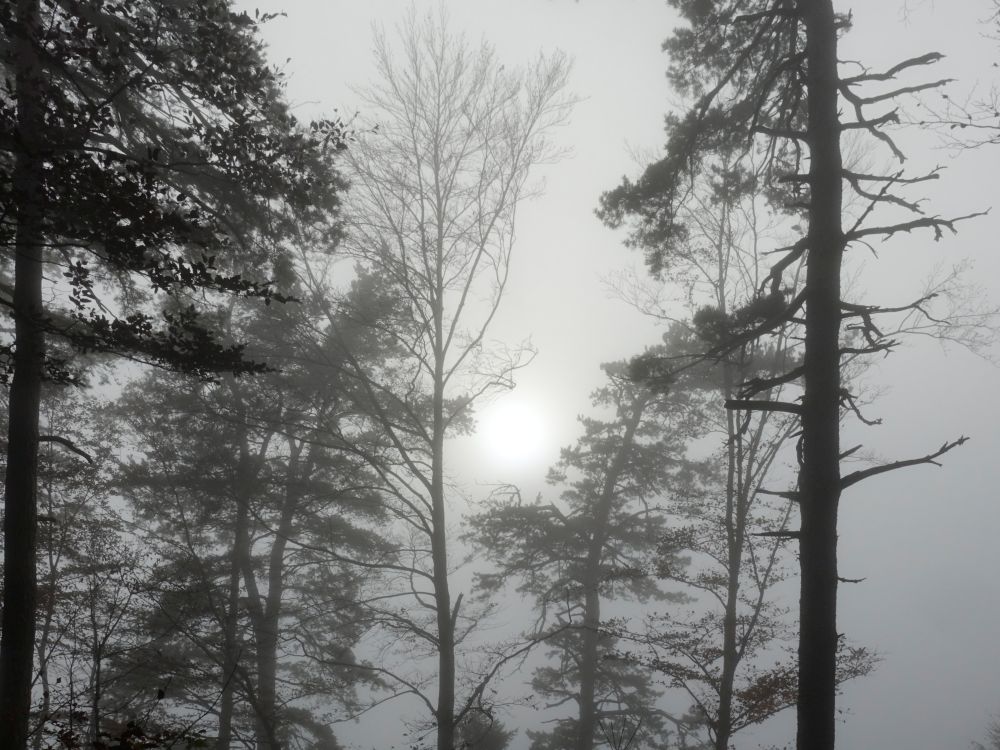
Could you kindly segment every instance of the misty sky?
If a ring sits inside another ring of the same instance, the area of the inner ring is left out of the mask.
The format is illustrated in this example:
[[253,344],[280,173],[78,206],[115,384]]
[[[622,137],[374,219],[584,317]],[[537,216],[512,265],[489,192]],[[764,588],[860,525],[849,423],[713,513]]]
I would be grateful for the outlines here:
[[[884,476],[847,491],[841,503],[840,575],[866,581],[841,587],[839,627],[852,641],[878,649],[884,659],[874,674],[844,688],[838,746],[847,749],[963,750],[982,736],[991,713],[1000,712],[1000,586],[995,579],[1000,567],[1000,408],[998,368],[966,351],[926,340],[916,342],[871,369],[864,378],[874,397],[867,415],[885,420],[880,427],[862,428],[848,422],[842,442],[845,447],[863,442],[870,455],[893,459],[922,455],[965,433],[972,441],[947,456],[943,468],[921,467]],[[587,393],[601,382],[599,363],[631,356],[658,341],[659,327],[609,294],[607,279],[623,269],[643,272],[640,257],[622,245],[623,234],[606,230],[592,214],[599,197],[662,145],[662,118],[672,105],[660,44],[672,30],[673,16],[662,0],[454,0],[448,3],[454,27],[495,44],[500,60],[512,65],[527,63],[541,50],[562,49],[575,59],[570,89],[582,99],[556,137],[568,154],[537,172],[545,181],[544,194],[521,208],[510,285],[494,337],[513,343],[529,337],[539,353],[508,398],[537,414],[545,440],[532,456],[505,461],[483,441],[466,440],[453,454],[469,484],[503,479],[521,482],[531,494],[543,489],[544,470],[575,436],[575,416],[588,408]],[[274,62],[286,63],[290,97],[304,118],[337,108],[343,117],[357,110],[351,86],[364,86],[371,77],[371,22],[393,28],[410,3],[399,0],[336,3],[326,0],[243,3],[244,7],[288,12],[263,28]],[[926,2],[870,1],[854,5],[855,30],[842,42],[841,55],[877,69],[934,49],[948,56],[930,75],[958,79],[949,92],[955,98],[988,93],[1000,48],[976,22],[989,16],[990,4],[985,1]],[[935,243],[927,236],[905,236],[877,248],[878,258],[853,250],[854,284],[867,301],[888,304],[907,302],[936,264],[974,263],[969,277],[1000,301],[1000,210]],[[988,209],[1000,195],[1000,146],[959,154],[942,148],[936,136],[917,126],[901,138],[913,160],[907,168],[947,166],[942,179],[928,190],[927,212],[947,216]],[[788,711],[762,727],[736,737],[739,748],[792,744],[794,715]],[[360,747],[383,746],[374,738],[364,744],[354,729],[337,731]],[[876,167],[892,165],[887,154],[866,155]],[[521,711],[505,721],[513,728],[532,715]],[[795,581],[789,582],[786,605],[795,610]],[[504,689],[517,691],[519,678],[514,676]],[[523,733],[512,747],[527,747]]]

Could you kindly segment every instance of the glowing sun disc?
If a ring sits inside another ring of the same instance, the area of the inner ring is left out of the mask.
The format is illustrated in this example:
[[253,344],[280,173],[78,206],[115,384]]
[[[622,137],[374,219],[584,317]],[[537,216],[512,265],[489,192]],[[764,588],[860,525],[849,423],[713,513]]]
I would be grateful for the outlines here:
[[479,417],[477,433],[484,449],[495,461],[509,465],[519,465],[528,463],[540,457],[545,439],[544,421],[538,409],[525,402],[508,398],[498,401],[487,408]]

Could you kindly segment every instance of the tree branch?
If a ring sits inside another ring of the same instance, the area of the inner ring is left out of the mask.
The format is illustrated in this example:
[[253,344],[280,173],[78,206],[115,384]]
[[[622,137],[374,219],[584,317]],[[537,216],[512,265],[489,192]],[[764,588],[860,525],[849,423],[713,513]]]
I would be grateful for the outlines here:
[[74,444],[71,440],[57,435],[41,435],[37,438],[39,442],[46,442],[55,443],[61,445],[67,449],[85,459],[90,465],[94,465],[94,459],[87,453]]
[[846,475],[841,479],[841,489],[845,489],[867,478],[898,469],[923,464],[932,464],[936,466],[940,466],[936,459],[956,447],[962,445],[969,439],[962,435],[958,440],[945,443],[936,451],[923,457],[898,461],[873,467]]
[[801,404],[797,404],[786,402],[762,400],[727,399],[724,403],[725,408],[729,410],[758,411],[768,411],[789,413],[800,415],[803,410]]

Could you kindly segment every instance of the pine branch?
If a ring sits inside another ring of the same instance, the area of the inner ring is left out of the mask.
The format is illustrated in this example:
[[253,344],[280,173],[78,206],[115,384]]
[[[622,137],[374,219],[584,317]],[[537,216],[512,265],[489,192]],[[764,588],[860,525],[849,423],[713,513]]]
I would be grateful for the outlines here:
[[725,408],[729,410],[785,412],[800,415],[803,410],[802,405],[786,402],[763,400],[727,399],[724,403]]
[[763,125],[756,125],[752,128],[752,132],[770,136],[776,138],[782,138],[804,142],[808,142],[808,133],[791,129],[775,128]]
[[775,491],[763,489],[757,489],[756,494],[779,497],[794,502],[801,502],[801,493],[798,491]]
[[882,226],[856,230],[845,234],[845,242],[851,242],[867,236],[882,235],[887,239],[900,232],[909,232],[919,229],[933,229],[935,236],[935,240],[939,240],[943,235],[942,229],[946,228],[953,233],[957,232],[953,225],[958,222],[987,215],[989,211],[980,211],[950,219],[945,219],[938,217],[924,217],[893,225]]
[[858,96],[852,92],[849,97],[847,93],[847,87],[843,86],[841,90],[846,97],[863,105],[868,104],[872,104],[891,99],[907,94],[917,93],[923,91],[944,86],[955,81],[955,79],[947,78],[921,84],[899,88],[889,92],[872,96],[864,97]]
[[938,450],[923,457],[898,461],[873,467],[846,475],[841,481],[841,490],[845,489],[867,478],[898,469],[923,464],[941,465],[936,459],[958,446],[962,445],[969,439],[962,435],[958,440],[944,443]]
[[936,52],[930,52],[923,55],[904,60],[882,73],[874,73],[866,72],[857,76],[841,79],[841,84],[847,86],[870,81],[884,81],[893,79],[896,75],[906,69],[913,67],[934,64],[945,58],[943,54]]
[[[876,175],[864,173],[859,173],[848,170],[842,170],[842,175],[850,182],[858,181],[885,182],[891,182],[901,184],[915,184],[931,180],[935,180],[939,178],[942,167],[939,166],[930,172],[921,176],[908,178],[895,175]],[[804,176],[807,180],[809,176]]]
[[39,442],[47,442],[59,444],[83,458],[91,465],[95,463],[92,457],[87,453],[74,444],[71,440],[57,435],[41,435],[37,438]]
[[789,530],[785,530],[783,531],[777,531],[757,532],[751,535],[753,536],[760,537],[767,537],[787,539],[798,539],[801,535],[799,531]]
[[800,366],[780,375],[768,378],[753,378],[743,383],[739,391],[740,397],[745,399],[763,391],[771,389],[791,382],[803,375],[804,371],[804,367]]
[[852,455],[859,450],[862,446],[862,444],[859,444],[847,450],[840,453],[839,458],[842,460]]

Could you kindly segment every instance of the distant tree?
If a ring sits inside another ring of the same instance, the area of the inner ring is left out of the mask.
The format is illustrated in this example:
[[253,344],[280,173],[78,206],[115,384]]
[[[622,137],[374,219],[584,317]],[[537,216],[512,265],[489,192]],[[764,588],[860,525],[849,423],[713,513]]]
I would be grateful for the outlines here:
[[[456,727],[466,714],[478,708],[483,691],[471,687],[468,698],[457,698],[455,651],[473,623],[451,590],[447,526],[449,499],[445,438],[469,425],[470,407],[482,394],[511,386],[510,373],[524,362],[524,350],[511,352],[493,347],[486,336],[506,287],[518,205],[530,193],[527,182],[531,168],[552,155],[546,133],[565,118],[569,104],[564,91],[568,68],[564,57],[541,58],[526,72],[501,65],[487,44],[475,48],[448,30],[443,10],[435,17],[418,18],[414,10],[402,24],[396,49],[381,32],[375,37],[379,83],[361,93],[366,114],[377,121],[377,131],[360,137],[350,150],[345,172],[353,186],[345,210],[345,251],[359,266],[353,290],[340,304],[346,318],[353,320],[350,337],[370,336],[392,342],[396,352],[381,361],[361,362],[353,353],[347,332],[327,355],[342,360],[354,384],[352,390],[368,417],[368,459],[381,475],[388,506],[398,522],[398,553],[386,567],[403,589],[372,612],[405,653],[411,671],[415,654],[437,661],[433,678],[384,669],[404,691],[418,695],[430,715],[439,750],[454,750]],[[322,297],[327,280],[311,265],[313,288]],[[331,332],[337,342],[337,324],[331,307]],[[401,595],[413,600],[396,607]]]
[[[484,513],[470,519],[471,539],[497,566],[497,572],[479,575],[480,585],[488,590],[514,580],[518,591],[534,597],[538,609],[541,629],[557,665],[538,668],[531,684],[549,707],[576,703],[575,717],[560,720],[551,732],[529,732],[533,748],[587,750],[605,744],[604,722],[625,720],[636,726],[635,747],[659,746],[669,733],[665,718],[655,707],[656,693],[647,670],[617,656],[615,629],[605,625],[601,602],[625,597],[641,601],[665,597],[647,568],[656,551],[669,556],[665,546],[667,511],[663,498],[687,494],[699,475],[685,457],[686,442],[692,437],[697,421],[682,391],[638,385],[627,376],[627,369],[622,363],[604,366],[608,384],[594,392],[591,403],[600,416],[581,418],[584,433],[573,447],[564,449],[559,463],[549,474],[550,483],[567,486],[558,503],[522,503],[519,495],[497,498]],[[673,556],[674,569],[683,568],[683,561]]]
[[[792,293],[786,289],[774,298],[757,296],[762,266],[761,245],[783,227],[760,194],[750,156],[724,153],[690,187],[692,198],[682,211],[687,235],[662,257],[665,280],[658,285],[622,274],[615,285],[619,294],[643,312],[668,324],[666,354],[648,354],[632,361],[632,376],[653,382],[674,370],[690,372],[704,400],[705,432],[720,437],[721,448],[713,453],[702,492],[672,503],[677,519],[669,533],[668,556],[677,548],[688,550],[699,561],[689,569],[663,565],[661,575],[682,585],[700,602],[689,618],[670,611],[652,618],[645,642],[653,654],[647,663],[693,699],[692,713],[699,717],[716,750],[728,750],[733,733],[795,703],[795,688],[786,678],[795,671],[784,664],[762,673],[753,657],[781,646],[789,633],[771,602],[769,589],[784,577],[780,556],[787,539],[765,534],[784,530],[793,509],[788,499],[767,497],[767,486],[786,440],[798,426],[794,415],[724,408],[723,403],[736,397],[739,384],[780,375],[797,357],[791,324],[767,339],[751,338],[738,347],[707,358],[703,354],[744,331]],[[662,296],[667,292],[681,293],[691,311],[689,319],[681,319]],[[770,681],[774,690],[753,689],[778,671],[783,679]],[[780,401],[780,387],[764,395]]]
[[[41,522],[39,552],[40,587],[39,632],[36,641],[35,723],[31,732],[33,748],[40,749],[54,723],[89,743],[102,742],[109,714],[115,713],[105,695],[121,676],[112,663],[114,658],[140,645],[129,626],[145,589],[147,571],[109,503],[112,492],[108,480],[111,451],[110,435],[102,430],[99,413],[81,392],[60,385],[46,387],[42,419],[47,432],[58,435],[74,448],[72,453],[60,444],[45,444],[40,457]],[[134,703],[118,709],[136,708]]]
[[248,350],[257,361],[284,368],[244,382],[231,377],[194,386],[178,375],[153,373],[129,387],[119,410],[135,443],[135,459],[123,472],[123,489],[146,533],[148,546],[161,554],[155,607],[148,614],[147,627],[161,658],[133,666],[133,681],[173,679],[172,700],[178,708],[192,705],[217,719],[217,748],[227,748],[236,737],[253,733],[259,748],[281,748],[297,734],[334,742],[326,717],[332,707],[355,709],[355,684],[371,673],[356,663],[351,649],[366,627],[357,601],[361,582],[356,565],[388,552],[372,525],[382,513],[370,471],[354,455],[330,438],[350,412],[338,374],[309,360],[313,346],[306,305],[250,310],[233,307],[228,327],[258,342]]
[[[14,320],[14,333],[3,348],[10,383],[5,510],[3,634],[0,643],[0,736],[17,750],[27,743],[35,611],[37,603],[35,566],[39,402],[42,379],[78,379],[69,349],[107,352],[205,375],[222,370],[252,371],[239,346],[215,336],[199,314],[198,292],[281,298],[265,279],[241,276],[245,264],[268,274],[268,246],[251,240],[287,229],[276,209],[280,205],[300,212],[333,201],[336,178],[323,155],[324,143],[339,147],[342,131],[337,123],[317,123],[311,131],[298,127],[281,100],[278,76],[265,64],[256,34],[257,20],[232,11],[227,0],[184,0],[178,3],[111,3],[17,0],[0,8],[0,67],[10,84],[0,91],[0,241],[8,250],[0,298]],[[169,300],[159,315],[148,300]],[[42,268],[59,269],[47,281]]]
[[986,739],[986,743],[978,742],[973,742],[972,747],[976,750],[1000,750],[1000,719],[994,719],[987,728]]
[[[789,496],[798,503],[801,528],[787,533],[799,540],[801,581],[797,714],[799,750],[830,750],[834,747],[837,674],[837,514],[841,491],[868,477],[901,467],[931,462],[965,440],[950,441],[926,456],[872,467],[841,476],[840,461],[856,449],[841,452],[839,440],[842,411],[859,412],[856,399],[840,380],[843,361],[884,353],[896,346],[888,316],[925,315],[926,296],[903,306],[879,306],[850,301],[841,291],[842,258],[848,246],[921,229],[940,235],[958,220],[923,215],[899,222],[895,209],[921,214],[920,205],[897,191],[938,175],[868,174],[845,167],[841,152],[841,135],[849,130],[865,134],[903,158],[886,127],[899,121],[895,110],[881,111],[901,95],[936,88],[942,81],[919,83],[869,93],[872,83],[888,82],[940,58],[936,52],[905,60],[883,72],[862,71],[843,76],[838,68],[837,39],[849,25],[849,17],[834,12],[832,1],[699,3],[672,1],[686,23],[667,43],[672,84],[690,103],[686,114],[668,118],[668,140],[664,157],[648,167],[638,182],[627,181],[602,198],[602,214],[611,225],[634,219],[633,242],[645,250],[651,270],[659,274],[668,255],[685,242],[688,232],[682,210],[691,196],[687,186],[721,154],[756,148],[766,157],[758,170],[762,192],[785,195],[791,209],[805,212],[809,223],[806,235],[785,249],[759,283],[758,298],[782,303],[710,351],[715,357],[739,349],[745,342],[792,323],[802,325],[803,361],[771,379],[741,383],[727,408],[795,414],[801,419],[798,488]],[[866,206],[845,230],[843,195],[845,182]],[[766,400],[758,396],[776,387],[801,382],[802,400]],[[805,260],[805,281],[790,299],[780,299],[789,272]],[[854,341],[843,338],[844,329],[853,329]],[[923,318],[933,328],[936,315]],[[886,215],[886,224],[869,223]]]
[[471,711],[466,713],[462,720],[456,725],[455,742],[456,750],[504,750],[508,748],[515,733],[505,728],[501,722],[491,715],[480,711]]

